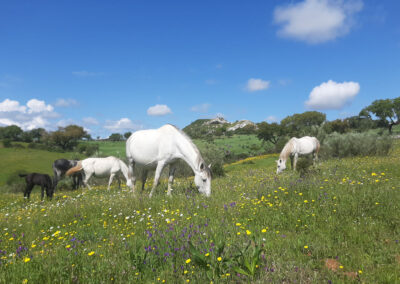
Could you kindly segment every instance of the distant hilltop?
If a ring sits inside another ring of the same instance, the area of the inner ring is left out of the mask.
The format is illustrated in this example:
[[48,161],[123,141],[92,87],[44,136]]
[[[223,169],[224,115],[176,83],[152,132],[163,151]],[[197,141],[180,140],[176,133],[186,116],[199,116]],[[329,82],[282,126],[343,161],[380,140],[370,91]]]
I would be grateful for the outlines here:
[[229,135],[236,134],[250,134],[254,133],[257,129],[257,125],[253,122],[249,120],[241,120],[233,122],[228,122],[224,117],[217,116],[216,118],[210,119],[199,119],[193,122],[187,126],[183,129],[190,137],[195,138],[201,138],[213,136]]

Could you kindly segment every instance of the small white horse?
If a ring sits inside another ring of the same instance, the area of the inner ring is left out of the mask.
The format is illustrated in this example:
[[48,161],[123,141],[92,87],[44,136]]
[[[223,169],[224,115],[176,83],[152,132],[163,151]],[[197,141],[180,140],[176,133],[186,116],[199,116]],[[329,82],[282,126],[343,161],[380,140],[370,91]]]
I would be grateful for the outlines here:
[[130,136],[126,143],[126,153],[129,163],[129,173],[131,180],[132,191],[135,191],[136,178],[134,174],[135,163],[143,166],[144,170],[142,181],[142,191],[147,177],[147,170],[156,168],[154,182],[150,195],[150,198],[153,194],[155,189],[158,184],[161,173],[164,167],[169,164],[168,195],[171,195],[173,179],[177,160],[182,159],[191,167],[195,175],[194,181],[199,191],[207,196],[211,195],[211,173],[209,167],[205,163],[197,147],[185,133],[172,125],[168,124],[157,129],[143,130],[135,132]]
[[[127,184],[129,187],[128,169],[127,165],[121,160],[115,157],[112,156],[104,158],[89,158],[79,161],[76,166],[70,169],[66,173],[66,175],[69,176],[76,172],[83,170],[85,177],[83,183],[88,187],[89,191],[91,188],[88,183],[88,181],[92,175],[99,176],[105,176],[110,175],[108,186],[108,190],[110,190],[110,186],[112,182],[114,177],[118,172],[122,172],[127,182]],[[118,175],[117,177],[120,185],[120,181]]]
[[[291,159],[292,169],[296,169],[297,160],[299,155],[306,155],[312,153],[313,157],[314,164],[318,157],[318,153],[320,148],[320,144],[317,138],[308,136],[305,136],[301,138],[296,138],[294,137],[289,140],[284,147],[280,154],[279,160],[277,160],[277,169],[276,173],[278,174],[286,169],[286,162],[289,156]],[[294,157],[294,162],[293,160]]]

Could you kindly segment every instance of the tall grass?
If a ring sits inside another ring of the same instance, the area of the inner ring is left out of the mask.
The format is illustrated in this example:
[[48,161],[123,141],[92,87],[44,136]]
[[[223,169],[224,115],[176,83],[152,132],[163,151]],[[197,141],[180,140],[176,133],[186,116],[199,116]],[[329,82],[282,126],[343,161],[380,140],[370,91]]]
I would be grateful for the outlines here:
[[162,283],[211,283],[277,283],[286,282],[317,283],[357,281],[365,283],[396,283],[400,276],[399,255],[400,220],[398,216],[400,200],[400,169],[398,165],[399,147],[388,156],[382,157],[356,157],[322,161],[314,174],[301,179],[296,172],[288,171],[279,176],[275,176],[275,156],[267,156],[263,159],[252,159],[250,163],[236,163],[226,167],[226,177],[213,179],[211,198],[200,196],[192,185],[192,179],[177,179],[171,199],[165,195],[166,185],[164,180],[153,199],[139,192],[135,196],[127,189],[119,190],[114,187],[108,192],[103,185],[89,190],[64,193],[58,192],[52,201],[39,202],[39,191],[33,191],[31,202],[24,201],[21,194],[2,194],[0,201],[0,283],[74,282],[95,283],[113,282]]

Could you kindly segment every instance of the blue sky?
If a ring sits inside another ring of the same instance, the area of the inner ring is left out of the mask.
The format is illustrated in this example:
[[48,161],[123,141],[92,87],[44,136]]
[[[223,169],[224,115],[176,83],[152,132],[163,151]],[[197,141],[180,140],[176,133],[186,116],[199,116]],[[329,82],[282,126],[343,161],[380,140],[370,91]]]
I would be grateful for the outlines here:
[[246,119],[254,121],[278,121],[287,116],[309,110],[323,111],[330,120],[355,115],[374,99],[399,97],[400,67],[400,5],[400,1],[332,0],[304,0],[300,1],[0,1],[0,125],[18,124],[25,129],[44,127],[50,130],[73,123],[85,126],[94,137],[146,128],[155,128],[169,122],[182,128],[196,119],[214,117],[219,114],[231,121]]

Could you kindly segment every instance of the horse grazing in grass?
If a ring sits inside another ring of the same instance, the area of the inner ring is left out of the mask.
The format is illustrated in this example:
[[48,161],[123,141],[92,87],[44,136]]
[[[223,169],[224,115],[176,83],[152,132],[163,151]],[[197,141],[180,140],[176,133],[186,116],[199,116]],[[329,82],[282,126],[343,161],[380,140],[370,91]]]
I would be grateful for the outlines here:
[[[305,136],[301,138],[296,138],[294,137],[289,140],[284,147],[280,154],[279,160],[277,160],[277,174],[283,171],[286,167],[286,162],[288,157],[290,156],[292,169],[296,169],[297,160],[299,155],[313,154],[313,162],[315,163],[316,160],[318,160],[318,153],[320,149],[320,144],[317,138],[308,136]],[[294,162],[293,160],[294,157]]]
[[150,193],[150,198],[153,194],[155,189],[159,183],[159,179],[163,169],[166,165],[170,165],[169,171],[168,188],[167,195],[171,194],[177,159],[182,159],[191,167],[195,175],[194,181],[199,191],[207,196],[211,195],[211,173],[209,167],[205,163],[197,147],[185,133],[174,126],[167,124],[157,129],[143,130],[135,132],[130,136],[126,143],[126,153],[129,163],[129,177],[132,179],[130,184],[134,193],[136,178],[134,174],[134,168],[136,164],[143,166],[144,170],[142,188],[143,191],[148,169],[155,169],[155,174],[154,183]]
[[[54,174],[54,189],[56,189],[58,182],[64,177],[66,172],[71,168],[77,165],[78,161],[79,160],[56,159],[58,160],[55,160],[52,166]],[[73,184],[73,189],[75,189],[79,188],[82,183],[82,173],[79,172],[73,175],[72,174]]]
[[31,192],[34,186],[37,185],[41,186],[41,200],[43,200],[44,196],[44,189],[46,189],[46,196],[51,199],[52,199],[54,191],[52,180],[49,175],[45,174],[35,173],[31,173],[29,174],[19,174],[20,177],[25,177],[26,185],[27,183],[26,188],[24,193],[24,197],[29,199],[30,197]]
[[[88,182],[92,175],[99,176],[103,176],[110,175],[108,186],[108,191],[109,189],[114,177],[118,172],[122,172],[128,184],[129,183],[128,172],[128,168],[124,162],[116,157],[111,156],[106,158],[88,158],[81,161],[78,161],[76,166],[69,169],[66,173],[67,177],[73,174],[83,170],[85,177],[83,182],[90,190],[91,188]],[[118,183],[120,188],[120,180],[117,174]]]

